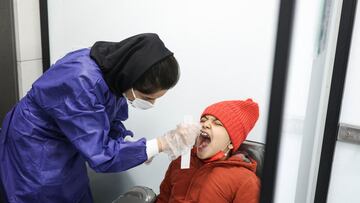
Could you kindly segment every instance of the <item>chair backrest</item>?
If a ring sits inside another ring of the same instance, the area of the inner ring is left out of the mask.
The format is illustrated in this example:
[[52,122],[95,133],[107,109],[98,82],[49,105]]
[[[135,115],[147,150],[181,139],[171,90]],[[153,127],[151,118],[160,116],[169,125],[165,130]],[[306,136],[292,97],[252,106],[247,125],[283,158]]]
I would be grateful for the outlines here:
[[262,171],[264,162],[265,144],[258,142],[247,140],[245,140],[240,146],[238,151],[242,152],[246,152],[250,157],[250,158],[254,159],[257,163],[256,175],[259,177],[263,176],[262,175]]

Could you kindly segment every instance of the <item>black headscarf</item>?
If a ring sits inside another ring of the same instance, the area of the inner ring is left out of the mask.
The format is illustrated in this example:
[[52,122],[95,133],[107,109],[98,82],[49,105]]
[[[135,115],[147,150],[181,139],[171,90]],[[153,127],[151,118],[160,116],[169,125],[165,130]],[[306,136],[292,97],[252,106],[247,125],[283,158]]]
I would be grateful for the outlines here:
[[126,90],[131,88],[138,78],[153,65],[173,54],[170,50],[167,49],[157,34],[149,33],[136,35],[119,42],[111,42],[97,41],[92,47],[90,53],[91,58],[96,62],[102,71],[107,84],[113,93],[119,96]]

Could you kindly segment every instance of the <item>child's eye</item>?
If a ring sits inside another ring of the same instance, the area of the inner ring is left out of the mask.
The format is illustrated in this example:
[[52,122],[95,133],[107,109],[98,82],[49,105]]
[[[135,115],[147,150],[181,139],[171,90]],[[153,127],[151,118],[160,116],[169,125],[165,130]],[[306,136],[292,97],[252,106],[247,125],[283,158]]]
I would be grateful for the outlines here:
[[223,126],[221,122],[219,121],[215,121],[214,123],[216,124],[214,125]]
[[204,117],[200,119],[200,122],[204,122],[208,120]]

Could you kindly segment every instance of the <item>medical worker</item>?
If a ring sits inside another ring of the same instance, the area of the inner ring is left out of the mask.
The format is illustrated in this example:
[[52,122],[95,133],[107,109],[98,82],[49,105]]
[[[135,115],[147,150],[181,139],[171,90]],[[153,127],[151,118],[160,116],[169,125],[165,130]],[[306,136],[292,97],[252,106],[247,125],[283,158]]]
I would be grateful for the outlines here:
[[199,133],[200,126],[196,124],[181,124],[174,129],[152,140],[140,139],[136,141],[126,141],[125,137],[133,134],[121,123],[128,118],[128,104],[140,109],[147,109],[153,107],[157,99],[162,96],[171,88],[176,85],[179,78],[179,69],[177,61],[161,40],[156,34],[147,33],[134,36],[119,42],[96,42],[92,47],[71,52],[59,60],[35,82],[25,97],[20,100],[6,116],[3,122],[0,137],[0,174],[3,197],[10,203],[50,203],[84,202],[89,203],[93,201],[89,187],[89,181],[86,168],[86,163],[97,172],[120,172],[136,166],[148,160],[159,152],[165,152],[173,159],[177,158],[184,149],[192,145],[195,138]]

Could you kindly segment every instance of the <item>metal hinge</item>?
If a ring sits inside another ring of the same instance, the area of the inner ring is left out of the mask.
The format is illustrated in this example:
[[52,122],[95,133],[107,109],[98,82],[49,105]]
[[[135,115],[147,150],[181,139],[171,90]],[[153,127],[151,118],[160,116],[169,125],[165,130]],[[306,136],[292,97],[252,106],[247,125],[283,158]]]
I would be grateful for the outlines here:
[[358,144],[360,144],[360,126],[357,126],[344,123],[340,123],[339,125],[338,136],[338,140],[341,141],[353,143]]

